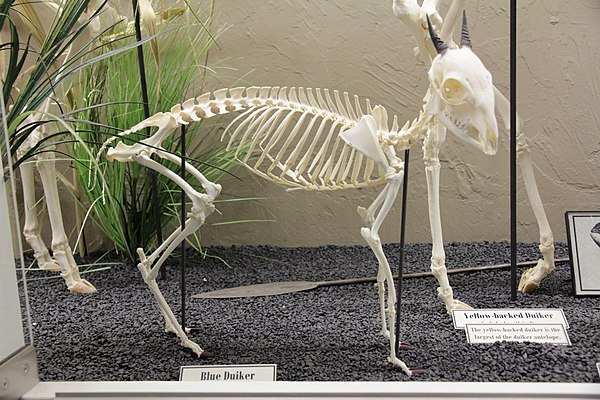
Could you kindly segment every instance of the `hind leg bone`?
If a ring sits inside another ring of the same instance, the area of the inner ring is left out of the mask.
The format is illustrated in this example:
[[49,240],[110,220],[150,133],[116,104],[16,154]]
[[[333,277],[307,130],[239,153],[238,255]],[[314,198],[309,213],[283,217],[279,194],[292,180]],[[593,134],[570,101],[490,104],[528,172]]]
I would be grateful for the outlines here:
[[[165,330],[176,333],[180,340],[182,346],[189,348],[200,357],[204,357],[208,355],[199,345],[188,338],[185,328],[180,325],[158,286],[156,279],[161,267],[173,251],[191,234],[197,231],[203,224],[205,220],[215,209],[212,202],[220,192],[220,185],[212,183],[207,179],[196,169],[191,166],[187,166],[201,183],[207,194],[198,193],[188,183],[175,173],[146,155],[136,155],[131,158],[136,162],[160,173],[176,183],[192,201],[192,207],[184,229],[178,228],[148,257],[145,256],[143,249],[137,249],[140,260],[138,267],[143,278],[153,295],[165,320]],[[155,152],[161,157],[173,162],[181,162],[181,158],[159,150]]]
[[[364,208],[359,208],[359,212],[366,226],[361,229],[361,234],[374,253],[378,261],[377,285],[379,294],[380,307],[382,322],[382,332],[389,341],[389,345],[390,353],[388,359],[389,362],[399,367],[410,376],[412,372],[403,361],[397,358],[395,344],[396,340],[395,335],[396,301],[397,301],[393,276],[387,259],[383,250],[381,241],[379,235],[379,230],[383,221],[389,212],[396,198],[402,182],[403,176],[403,168],[398,173],[388,178],[388,182],[385,188],[365,213]],[[379,213],[373,219],[375,212],[379,207]]]

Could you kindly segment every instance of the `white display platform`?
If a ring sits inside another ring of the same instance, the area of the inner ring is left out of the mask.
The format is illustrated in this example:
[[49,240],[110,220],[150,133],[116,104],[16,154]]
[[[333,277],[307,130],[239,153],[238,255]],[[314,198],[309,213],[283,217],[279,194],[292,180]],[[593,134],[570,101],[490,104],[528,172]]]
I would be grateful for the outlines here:
[[466,399],[541,399],[559,399],[563,400],[576,399],[600,399],[600,384],[538,383],[463,383],[417,382],[271,382],[234,383],[222,382],[199,383],[193,382],[45,382],[39,384],[21,399],[26,400],[72,399],[101,399],[122,400],[134,398],[155,399],[208,398],[231,399],[351,399],[355,400],[370,399]]

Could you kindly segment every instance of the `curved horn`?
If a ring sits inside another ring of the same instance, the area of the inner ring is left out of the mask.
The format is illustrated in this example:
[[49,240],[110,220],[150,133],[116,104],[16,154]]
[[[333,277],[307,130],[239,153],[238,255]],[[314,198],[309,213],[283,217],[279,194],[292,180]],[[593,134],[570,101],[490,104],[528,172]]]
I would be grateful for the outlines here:
[[427,14],[426,18],[431,39],[436,50],[438,54],[443,54],[448,48],[448,47],[437,35],[434,31],[430,20],[428,15]]
[[463,10],[463,19],[462,23],[461,40],[460,47],[466,46],[470,48],[472,47],[469,33],[468,28],[466,13],[466,10]]

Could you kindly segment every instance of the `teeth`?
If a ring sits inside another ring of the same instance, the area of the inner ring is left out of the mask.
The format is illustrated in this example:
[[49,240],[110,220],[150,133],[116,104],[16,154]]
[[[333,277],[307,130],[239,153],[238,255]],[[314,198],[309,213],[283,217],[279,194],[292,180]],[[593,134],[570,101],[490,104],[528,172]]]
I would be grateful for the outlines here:
[[462,121],[460,121],[452,114],[446,109],[444,112],[444,116],[451,122],[460,130],[464,132],[467,132],[467,124]]

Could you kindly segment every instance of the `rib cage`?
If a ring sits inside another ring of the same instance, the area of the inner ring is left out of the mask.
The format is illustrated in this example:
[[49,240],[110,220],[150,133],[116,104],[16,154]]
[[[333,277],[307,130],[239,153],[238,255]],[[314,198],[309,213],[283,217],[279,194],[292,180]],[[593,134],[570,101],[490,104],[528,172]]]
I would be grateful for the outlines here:
[[[231,134],[227,148],[236,148],[236,158],[251,171],[268,180],[287,186],[289,190],[330,190],[371,186],[384,182],[383,172],[376,168],[375,163],[351,147],[340,138],[341,133],[355,126],[364,114],[360,99],[355,96],[352,103],[348,94],[333,91],[333,99],[328,90],[313,89],[307,88],[264,87],[247,89],[248,98],[256,91],[260,95],[249,109],[233,121],[224,132]],[[363,100],[368,115],[372,109],[369,100]]]
[[[223,136],[230,132],[227,149],[235,148],[235,156],[246,168],[268,180],[287,186],[289,190],[330,190],[374,186],[384,182],[384,174],[373,161],[351,147],[340,137],[341,133],[355,126],[363,115],[375,115],[368,99],[361,100],[356,95],[352,98],[345,92],[340,94],[336,89],[331,97],[329,90],[279,87],[241,87],[210,92],[176,105],[168,112],[158,113],[118,135],[124,136],[148,127],[158,127],[157,131],[150,137],[132,145],[125,145],[122,141],[108,150],[107,158],[130,162],[132,155],[142,153],[151,154],[161,147],[161,143],[178,126],[232,112],[242,112],[227,127]],[[392,131],[387,130],[387,115],[384,111],[377,114],[379,140],[394,137],[404,137],[407,146],[411,141],[407,130],[408,122],[402,129],[398,128],[397,117],[393,118]],[[97,157],[114,139],[112,137],[102,148]]]

